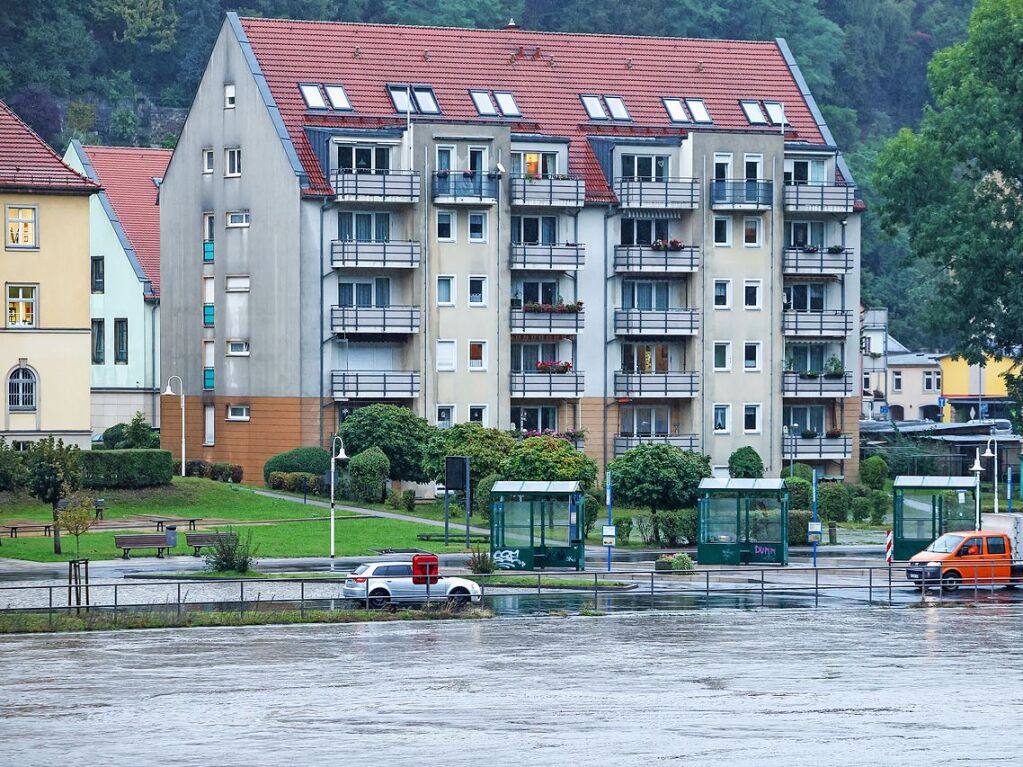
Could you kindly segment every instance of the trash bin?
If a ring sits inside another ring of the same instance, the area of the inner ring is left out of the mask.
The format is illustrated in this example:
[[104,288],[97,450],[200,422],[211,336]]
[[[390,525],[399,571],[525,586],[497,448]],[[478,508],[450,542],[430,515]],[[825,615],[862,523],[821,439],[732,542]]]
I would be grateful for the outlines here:
[[168,549],[172,549],[176,547],[177,543],[177,527],[174,525],[167,525],[165,528],[165,532]]
[[828,531],[829,544],[833,545],[837,544],[837,523],[836,521],[829,522]]

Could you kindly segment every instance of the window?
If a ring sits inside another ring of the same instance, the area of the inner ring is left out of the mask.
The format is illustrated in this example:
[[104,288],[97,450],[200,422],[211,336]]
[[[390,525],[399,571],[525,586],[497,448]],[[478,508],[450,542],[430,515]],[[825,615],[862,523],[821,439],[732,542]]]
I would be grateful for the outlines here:
[[516,216],[511,218],[511,242],[517,244],[537,244],[552,245],[557,244],[558,238],[557,216]]
[[128,360],[128,320],[125,318],[118,318],[114,320],[115,364],[127,364]]
[[793,221],[788,223],[785,229],[786,237],[786,247],[793,247],[798,248],[815,247],[820,251],[824,245],[824,222]]
[[214,307],[214,277],[204,277],[202,282],[203,286],[203,323],[204,327],[213,327],[215,318]]
[[702,99],[686,99],[685,101],[688,108],[693,117],[693,121],[697,123],[711,123],[712,119]]
[[797,185],[812,184],[824,184],[826,179],[826,162],[822,159],[787,159],[784,163],[784,183]]
[[760,105],[757,101],[740,101],[741,108],[749,122],[754,125],[766,125],[768,121],[763,112]]
[[761,342],[746,342],[744,345],[744,370],[749,371],[759,371],[761,368]]
[[344,241],[373,242],[388,242],[390,238],[390,214],[385,212],[361,212],[341,211],[338,214],[338,239]]
[[206,148],[202,150],[202,170],[203,174],[211,174],[214,170],[214,150],[212,149]]
[[225,283],[225,292],[249,292],[250,288],[250,277],[247,275],[237,275],[235,276],[227,276]]
[[390,169],[390,146],[379,146],[367,143],[354,145],[350,144],[342,144],[337,146],[337,165],[340,171],[367,174],[387,174]]
[[664,98],[663,103],[671,121],[674,122],[688,122],[688,118],[681,99],[675,98]]
[[761,280],[746,280],[744,283],[744,309],[761,309]]
[[542,361],[553,361],[559,359],[557,343],[547,343],[512,343],[511,348],[511,371],[518,373],[529,373],[537,371],[537,364]]
[[731,342],[714,342],[714,371],[731,371]]
[[478,423],[484,426],[487,425],[487,405],[469,405],[469,422],[474,423]]
[[35,411],[37,404],[37,380],[33,371],[26,367],[17,367],[11,373],[8,380],[8,406],[10,411]]
[[621,159],[621,175],[623,179],[645,181],[666,181],[669,175],[670,158],[665,155],[638,155],[622,154]]
[[455,367],[456,343],[454,340],[438,340],[436,347],[437,351],[436,356],[436,365],[438,371],[453,371],[457,368]]
[[105,266],[104,257],[100,256],[91,258],[91,292],[95,294],[103,294],[105,287]]
[[781,102],[764,101],[763,103],[771,123],[779,126],[789,124],[785,116],[784,106]]
[[625,245],[649,245],[658,240],[665,242],[669,240],[668,229],[668,222],[664,220],[629,218],[621,219],[620,244]]
[[438,427],[442,429],[449,428],[454,424],[454,413],[455,409],[453,405],[437,405],[436,416],[436,423]]
[[245,228],[250,226],[250,215],[248,211],[232,211],[227,213],[227,228]]
[[512,152],[511,156],[512,162],[512,176],[527,176],[537,178],[550,178],[558,173],[558,154],[554,152]]
[[631,119],[623,99],[617,96],[605,96],[604,99],[612,119],[622,121]]
[[669,434],[669,406],[649,406],[631,405],[620,408],[620,419],[619,432],[621,436],[629,437],[640,436],[665,436]]
[[233,421],[250,421],[250,406],[246,405],[239,405],[229,404],[227,407],[227,413],[226,420]]
[[437,240],[447,242],[455,242],[454,217],[454,213],[439,211],[437,214]]
[[761,243],[761,227],[762,221],[760,217],[744,217],[744,231],[743,238],[745,247],[760,247]]
[[534,303],[543,304],[557,304],[559,299],[558,282],[555,280],[526,280],[521,283],[522,298],[523,304],[530,304]]
[[419,112],[425,114],[437,114],[441,111],[438,103],[432,88],[427,86],[418,86],[412,88],[412,93],[416,103]]
[[482,116],[497,116],[497,110],[493,100],[489,91],[470,91],[470,94],[478,113]]
[[511,420],[513,427],[521,431],[542,431],[546,429],[557,431],[558,426],[557,415],[557,408],[552,406],[512,406],[511,411]]
[[732,221],[730,217],[716,216],[714,219],[714,243],[716,246],[731,247],[731,225]]
[[[824,344],[792,344],[787,346],[787,354],[786,367],[795,372],[823,372],[826,356],[826,348]],[[869,388],[869,376],[865,376],[867,381],[865,388]]]
[[865,393],[869,392],[872,388],[871,383],[871,379],[869,374],[863,374],[863,389]]
[[521,111],[519,109],[512,93],[506,92],[495,91],[494,96],[504,116],[513,117],[521,116]]
[[580,95],[581,99],[587,114],[590,119],[603,120],[607,120],[607,115],[599,97],[594,95]]
[[455,302],[454,289],[454,277],[449,275],[441,275],[437,277],[437,304],[440,306],[453,306]]
[[[211,212],[203,212],[203,235],[204,241],[211,243],[215,240],[215,214]],[[213,251],[210,247],[209,257],[209,261],[213,261]]]
[[323,85],[331,106],[334,110],[343,111],[347,111],[352,109],[351,103],[347,96],[345,89],[340,85]]
[[628,343],[622,345],[622,372],[643,374],[652,373],[667,373],[669,368],[669,349],[667,344],[640,344]]
[[7,285],[7,328],[36,328],[37,309],[36,304],[36,286]]
[[226,356],[249,356],[250,352],[250,345],[248,340],[235,339],[233,340],[228,340],[226,347]]
[[716,434],[725,434],[730,432],[730,405],[726,404],[713,404],[713,429]]
[[470,341],[468,345],[468,366],[470,371],[485,371],[487,367],[486,347],[487,345],[485,341]]
[[215,434],[215,406],[211,404],[204,405],[204,433],[203,446],[213,446]]
[[812,430],[821,435],[825,434],[824,421],[824,407],[819,405],[803,406],[792,405],[783,407],[783,424],[789,427],[790,438],[793,433],[799,438],[804,430]]
[[224,109],[233,109],[236,105],[236,90],[234,84],[224,84]]
[[105,321],[102,319],[93,319],[91,322],[92,344],[92,364],[104,364],[105,360]]
[[484,276],[469,276],[469,306],[482,307],[487,305],[487,278]]
[[6,206],[6,231],[5,244],[8,249],[32,249],[38,247],[38,236],[37,227],[38,209],[34,206]]
[[441,111],[431,86],[415,86],[410,88],[403,85],[393,85],[388,87],[389,94],[397,111],[402,113],[417,112],[424,114],[437,114]]
[[486,242],[487,217],[486,213],[478,212],[480,213],[469,213],[469,241],[479,243]]
[[714,308],[725,309],[731,308],[731,280],[714,280]]
[[[902,392],[902,371],[892,371],[892,392]],[[926,387],[926,375],[924,383]]]
[[[923,371],[923,390],[929,392],[941,392],[941,371]],[[894,377],[895,373],[893,373],[893,381]]]
[[622,284],[622,309],[652,310],[666,311],[668,307],[668,294],[669,284],[665,281],[646,281],[624,280]]
[[785,286],[785,295],[786,309],[790,311],[803,312],[823,312],[825,307],[824,296],[825,287],[823,283],[804,283]]
[[225,177],[240,177],[242,170],[242,157],[240,148],[230,148],[225,150]]
[[203,390],[211,390],[215,388],[215,342],[211,340],[205,340],[202,342],[203,356]]
[[371,307],[386,308],[390,306],[390,295],[391,291],[390,278],[385,277],[356,280],[349,279],[339,282],[338,294],[339,298],[339,305],[343,307]]
[[744,433],[759,433],[761,430],[761,405],[757,404],[744,404],[743,421]]
[[1005,539],[1001,537],[986,537],[987,549],[987,553],[994,555],[1001,555],[1006,553]]
[[318,85],[310,84],[299,84],[299,89],[307,107],[311,109],[326,109],[326,103],[322,93]]

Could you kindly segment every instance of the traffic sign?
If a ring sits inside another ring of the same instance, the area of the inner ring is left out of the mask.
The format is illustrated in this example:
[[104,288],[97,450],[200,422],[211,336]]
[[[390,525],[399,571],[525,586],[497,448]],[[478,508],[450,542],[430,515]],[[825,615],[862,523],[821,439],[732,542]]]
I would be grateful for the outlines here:
[[946,398],[943,396],[939,396],[938,399],[938,407],[940,408],[944,408],[946,404]]
[[808,539],[808,543],[822,543],[822,522],[818,521],[810,521],[808,524],[808,531],[807,535]]
[[611,525],[602,525],[602,538],[603,542],[602,545],[609,546],[616,546],[616,528],[612,523]]

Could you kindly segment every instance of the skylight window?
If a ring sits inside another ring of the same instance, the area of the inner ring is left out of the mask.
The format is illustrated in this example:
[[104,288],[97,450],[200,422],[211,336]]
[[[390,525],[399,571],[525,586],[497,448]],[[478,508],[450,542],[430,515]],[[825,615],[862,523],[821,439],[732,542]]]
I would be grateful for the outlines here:
[[664,98],[663,103],[671,121],[674,122],[688,122],[688,118],[681,99],[675,98]]
[[496,99],[499,107],[504,116],[513,117],[521,116],[521,112],[516,102],[512,93],[495,91],[494,96]]
[[413,87],[412,91],[418,108],[419,112],[425,114],[437,114],[441,112],[432,88],[425,86],[419,87]]
[[590,119],[604,120],[608,119],[607,115],[599,97],[591,95],[581,95],[580,97]]
[[352,106],[343,87],[339,85],[323,85],[328,99],[333,109],[343,111],[351,110]]
[[415,111],[409,96],[409,90],[404,86],[390,86],[389,91],[392,101],[397,111],[402,113]]
[[487,91],[470,91],[470,94],[478,113],[482,116],[497,116],[497,110],[491,97],[491,94]]
[[695,123],[712,123],[713,121],[702,99],[686,99],[685,102]]
[[764,105],[771,123],[775,125],[784,125],[788,124],[785,114],[783,103],[777,102],[765,101]]
[[308,84],[300,84],[299,87],[303,98],[308,108],[315,109],[326,109],[326,103],[318,85]]
[[754,125],[767,125],[767,120],[759,103],[755,101],[741,101],[740,104],[749,122]]
[[629,120],[631,119],[623,99],[617,96],[605,96],[604,99],[613,120]]

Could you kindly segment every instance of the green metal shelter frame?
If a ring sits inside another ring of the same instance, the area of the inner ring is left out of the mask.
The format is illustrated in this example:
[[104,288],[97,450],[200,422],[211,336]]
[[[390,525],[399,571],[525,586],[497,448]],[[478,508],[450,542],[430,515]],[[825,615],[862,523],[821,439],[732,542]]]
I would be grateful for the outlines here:
[[747,564],[775,564],[784,565],[788,563],[788,493],[782,479],[739,479],[707,478],[700,482],[698,558],[700,564],[742,565]]
[[491,488],[491,554],[497,567],[504,570],[529,570],[556,567],[583,570],[585,566],[584,515],[584,495],[577,481],[499,481]]
[[940,536],[950,531],[971,530],[976,526],[975,507],[976,480],[972,476],[898,476],[893,483],[893,560],[905,561],[921,551]]

